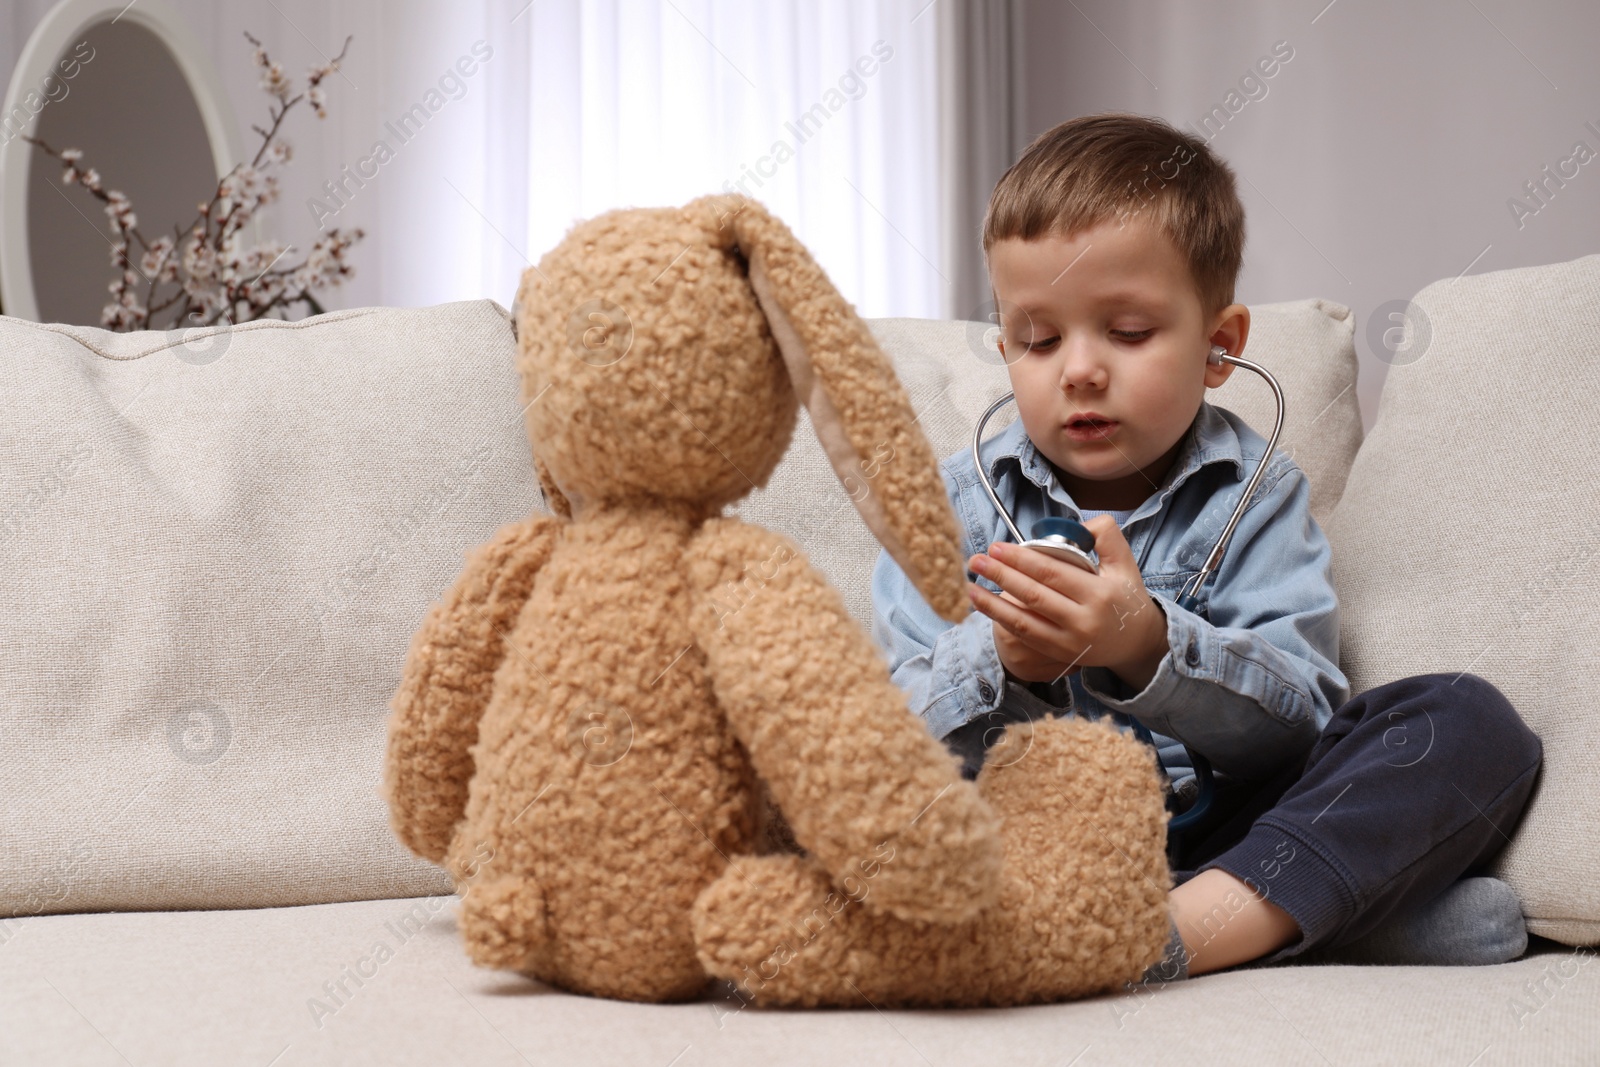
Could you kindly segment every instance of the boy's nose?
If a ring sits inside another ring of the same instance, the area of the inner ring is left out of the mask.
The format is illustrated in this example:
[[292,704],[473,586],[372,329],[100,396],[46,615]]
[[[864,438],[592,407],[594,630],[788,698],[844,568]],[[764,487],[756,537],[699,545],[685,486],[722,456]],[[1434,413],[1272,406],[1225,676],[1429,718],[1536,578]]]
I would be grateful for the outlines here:
[[1064,391],[1069,391],[1069,387],[1080,389],[1088,388],[1097,389],[1105,386],[1106,370],[1100,359],[1090,350],[1089,346],[1080,344],[1066,348],[1063,355],[1060,383]]

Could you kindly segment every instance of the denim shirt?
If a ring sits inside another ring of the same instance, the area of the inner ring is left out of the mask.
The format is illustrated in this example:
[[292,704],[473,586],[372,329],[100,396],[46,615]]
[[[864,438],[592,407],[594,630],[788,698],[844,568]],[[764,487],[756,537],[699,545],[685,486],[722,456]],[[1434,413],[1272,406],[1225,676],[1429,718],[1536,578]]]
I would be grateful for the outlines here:
[[[1255,782],[1304,757],[1350,688],[1338,665],[1338,608],[1330,577],[1331,548],[1309,509],[1310,484],[1302,470],[1281,451],[1275,452],[1215,569],[1190,610],[1175,603],[1184,584],[1200,570],[1266,450],[1266,440],[1231,411],[1203,402],[1162,485],[1129,514],[1123,528],[1147,590],[1166,617],[1167,651],[1148,684],[1136,693],[1108,668],[1091,665],[1053,683],[1024,683],[1007,677],[997,655],[991,619],[976,610],[958,625],[936,616],[886,552],[880,552],[872,574],[873,637],[886,654],[893,678],[932,733],[963,757],[970,777],[1007,722],[1057,713],[1061,710],[1149,731],[1164,770],[1182,792],[1193,787],[1187,745],[1206,757],[1220,774]],[[1025,536],[1041,517],[1083,517],[1018,419],[979,447],[997,494]],[[964,558],[1012,537],[979,483],[969,447],[940,464],[962,533]],[[998,593],[995,582],[969,574],[981,586]]]

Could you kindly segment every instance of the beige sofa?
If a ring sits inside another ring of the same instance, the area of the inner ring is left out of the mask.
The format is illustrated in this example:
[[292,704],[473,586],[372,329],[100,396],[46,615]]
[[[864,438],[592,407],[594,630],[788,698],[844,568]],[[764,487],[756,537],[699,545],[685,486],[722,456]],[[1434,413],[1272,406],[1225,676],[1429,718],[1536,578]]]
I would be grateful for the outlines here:
[[[1282,442],[1313,480],[1315,513],[1332,538],[1342,603],[1343,663],[1357,692],[1406,673],[1467,669],[1499,683],[1546,743],[1541,789],[1497,869],[1521,896],[1535,939],[1525,959],[1486,969],[1258,966],[1122,997],[1016,1010],[761,1012],[729,999],[660,1007],[573,997],[510,974],[473,969],[459,948],[447,878],[396,844],[378,791],[386,716],[410,635],[472,547],[540,502],[523,432],[508,315],[489,300],[414,310],[370,308],[195,334],[118,334],[0,319],[0,546],[0,732],[0,1064],[608,1064],[1272,1062],[1297,1063],[1591,1063],[1600,1061],[1600,971],[1588,946],[1600,942],[1600,806],[1592,782],[1600,751],[1594,711],[1600,626],[1593,565],[1600,370],[1600,255],[1574,262],[1442,281],[1417,295],[1413,321],[1428,323],[1390,375],[1373,432],[1361,441],[1351,313],[1324,300],[1257,306],[1247,354],[1279,374],[1290,408]],[[866,625],[875,548],[803,421],[789,458],[740,513],[793,534]],[[1007,386],[982,324],[880,319],[871,325],[894,359],[940,456],[964,447],[978,413]],[[1269,430],[1271,395],[1256,376],[1240,373],[1212,398]]]

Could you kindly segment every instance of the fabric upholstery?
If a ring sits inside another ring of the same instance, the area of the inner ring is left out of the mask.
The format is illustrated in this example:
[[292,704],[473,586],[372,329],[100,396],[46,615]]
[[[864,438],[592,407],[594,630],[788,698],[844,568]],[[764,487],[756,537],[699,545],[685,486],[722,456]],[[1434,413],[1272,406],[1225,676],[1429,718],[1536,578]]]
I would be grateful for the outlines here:
[[539,501],[520,409],[507,313],[487,299],[423,309],[351,309],[293,323],[266,320],[219,331],[113,333],[0,318],[0,376],[7,382],[0,428],[0,582],[7,608],[0,616],[0,729],[7,757],[0,764],[0,915],[74,910],[251,907],[450,891],[444,872],[409,855],[391,833],[379,788],[387,713],[411,634],[462,566],[464,553]]
[[257,910],[66,915],[0,922],[0,1017],[18,1022],[0,1029],[0,1062],[23,1064],[293,1065],[580,1064],[590,1067],[721,1065],[879,1064],[896,1067],[999,1062],[1054,1067],[1071,1064],[1194,1062],[1341,1065],[1588,1063],[1600,1042],[1600,1016],[1592,1010],[1600,969],[1592,952],[1538,952],[1514,963],[1487,967],[1276,966],[1236,970],[1070,1003],[1004,1010],[876,1010],[865,1002],[853,1009],[794,1011],[745,1007],[730,994],[677,1005],[646,1005],[569,995],[517,976],[475,968],[460,950],[455,897],[442,896]]
[[[1600,600],[1596,597],[1594,516],[1600,513],[1600,486],[1592,472],[1600,441],[1594,398],[1600,390],[1600,254],[1568,262],[1467,276],[1429,284],[1412,301],[1413,358],[1390,369],[1373,426],[1328,526],[1341,609],[1341,660],[1355,694],[1397,677],[1440,671],[1471,672],[1499,686],[1544,744],[1540,787],[1495,870],[1521,897],[1530,932],[1574,944],[1600,944],[1600,794],[1594,787],[1594,768],[1600,761],[1600,721],[1594,706],[1600,683]],[[1426,722],[1397,724],[1396,744],[1411,744],[1423,759],[1433,730],[1451,729],[1448,706]]]

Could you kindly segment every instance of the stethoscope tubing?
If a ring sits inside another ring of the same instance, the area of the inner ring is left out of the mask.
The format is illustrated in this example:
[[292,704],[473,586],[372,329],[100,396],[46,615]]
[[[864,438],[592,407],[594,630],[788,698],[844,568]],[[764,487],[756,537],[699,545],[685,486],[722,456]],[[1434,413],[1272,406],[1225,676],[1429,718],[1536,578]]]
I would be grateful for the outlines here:
[[1261,460],[1252,474],[1229,520],[1199,572],[1185,586],[1178,599],[1179,605],[1192,610],[1205,581],[1219,565],[1227,545],[1268,465],[1281,432],[1286,408],[1284,394],[1275,377],[1260,364],[1224,353],[1220,358],[1226,362],[1252,370],[1265,379],[1273,391],[1276,404],[1276,415],[1274,427]]
[[[1269,463],[1282,429],[1286,410],[1284,394],[1275,377],[1259,363],[1229,354],[1219,348],[1212,355],[1215,362],[1225,362],[1251,370],[1265,379],[1273,391],[1276,404],[1275,423],[1261,460],[1247,483],[1233,512],[1199,571],[1184,586],[1176,600],[1180,607],[1193,612],[1205,582],[1220,564],[1228,543]],[[993,414],[1015,397],[1012,391],[997,399],[979,418],[973,432],[971,451],[978,479],[994,508],[1017,543],[1022,544],[1027,541],[999,497],[984,468],[980,453],[983,429]],[[1214,795],[1214,783],[1209,761],[1186,745],[1200,790],[1189,808],[1169,821],[1169,833],[1176,834],[1198,823],[1209,811]],[[1137,731],[1148,742],[1148,730]]]

